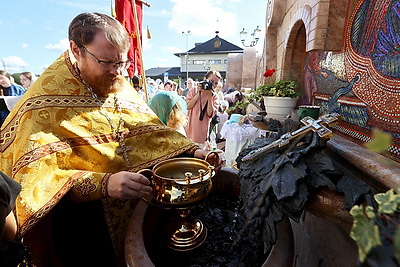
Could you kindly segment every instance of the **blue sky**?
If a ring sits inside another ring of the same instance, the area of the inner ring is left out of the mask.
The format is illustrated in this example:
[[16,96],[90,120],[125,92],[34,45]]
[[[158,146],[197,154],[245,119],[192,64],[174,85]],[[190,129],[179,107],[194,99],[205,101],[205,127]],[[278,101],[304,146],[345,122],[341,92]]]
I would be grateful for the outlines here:
[[[262,51],[267,0],[146,0],[152,6],[143,8],[143,29],[144,33],[143,46],[144,68],[148,69],[154,67],[172,67],[179,66],[179,59],[174,53],[187,51],[187,40],[189,49],[193,48],[196,43],[204,42],[214,37],[216,29],[220,32],[218,36],[242,48],[239,32],[244,28],[249,34],[259,25],[262,30],[261,38],[257,46],[258,51]],[[68,48],[68,27],[71,20],[81,12],[98,12],[111,14],[111,0],[23,0],[0,0],[2,11],[0,18],[0,33],[2,37],[0,43],[0,69],[5,69],[11,73],[31,71],[38,75],[63,52]],[[147,39],[145,32],[148,25],[153,38]],[[191,34],[186,37],[182,32],[190,30]]]

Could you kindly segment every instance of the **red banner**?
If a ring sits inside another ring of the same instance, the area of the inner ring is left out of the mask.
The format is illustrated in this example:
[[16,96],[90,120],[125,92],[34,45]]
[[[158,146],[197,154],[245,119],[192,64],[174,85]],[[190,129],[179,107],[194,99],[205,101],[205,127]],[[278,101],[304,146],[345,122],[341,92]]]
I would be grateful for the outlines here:
[[[128,55],[129,59],[133,62],[128,69],[129,78],[133,78],[136,69],[139,75],[142,75],[142,63],[141,54],[140,47],[141,49],[142,27],[142,2],[135,0],[115,0],[116,19],[123,24],[129,34],[131,41],[131,46]],[[133,7],[133,1],[137,2],[136,3],[136,15]],[[136,22],[138,23],[138,27],[136,26]]]

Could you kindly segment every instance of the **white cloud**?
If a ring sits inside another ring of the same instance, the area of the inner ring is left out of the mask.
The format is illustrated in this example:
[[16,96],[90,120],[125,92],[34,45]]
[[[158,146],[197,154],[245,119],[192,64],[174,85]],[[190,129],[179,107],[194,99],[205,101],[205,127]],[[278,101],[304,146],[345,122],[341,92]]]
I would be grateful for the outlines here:
[[170,17],[170,12],[166,11],[168,10],[163,9],[159,10],[157,9],[153,9],[149,8],[151,9],[145,9],[146,15],[148,17],[155,17],[159,18],[160,17]]
[[59,40],[59,42],[55,44],[49,44],[45,45],[45,49],[53,51],[60,53],[68,49],[69,47],[69,40],[66,38]]
[[2,59],[2,63],[4,68],[9,72],[12,73],[19,72],[25,70],[28,65],[22,58],[15,56],[10,56]]
[[169,28],[174,29],[179,32],[190,30],[193,35],[205,37],[212,36],[217,29],[220,32],[222,36],[227,37],[233,36],[237,33],[236,14],[225,10],[222,2],[217,0],[198,0],[194,2],[185,0],[171,0],[172,4],[173,4],[171,14],[173,14],[169,23]]
[[147,36],[147,31],[146,33],[144,29],[143,32],[142,47],[143,51],[147,51],[152,49],[153,43],[152,45],[151,39],[148,39]]
[[23,49],[27,49],[29,46],[29,44],[25,43],[23,43],[22,46]]

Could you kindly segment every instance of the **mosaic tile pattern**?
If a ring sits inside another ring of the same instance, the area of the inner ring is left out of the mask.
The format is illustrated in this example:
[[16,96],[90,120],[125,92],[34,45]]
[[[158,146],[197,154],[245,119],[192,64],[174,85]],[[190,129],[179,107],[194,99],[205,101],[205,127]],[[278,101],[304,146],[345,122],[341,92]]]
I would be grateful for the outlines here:
[[310,52],[307,57],[305,69],[305,79],[303,96],[311,94],[313,98],[312,102],[321,106],[323,112],[335,111],[342,115],[342,121],[334,127],[336,133],[361,145],[371,141],[372,128],[379,128],[392,135],[393,141],[387,151],[386,155],[400,162],[400,27],[400,0],[365,0],[359,2],[349,22],[346,34],[344,51],[340,53],[336,52]]

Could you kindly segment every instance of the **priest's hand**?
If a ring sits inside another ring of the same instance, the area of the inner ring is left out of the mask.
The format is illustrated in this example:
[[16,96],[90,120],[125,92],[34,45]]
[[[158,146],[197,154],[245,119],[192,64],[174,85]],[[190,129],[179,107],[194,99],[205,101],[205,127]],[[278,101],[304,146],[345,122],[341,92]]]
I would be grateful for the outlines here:
[[107,186],[107,192],[109,196],[118,199],[136,199],[151,193],[152,190],[150,186],[150,181],[143,175],[138,173],[134,173],[125,171],[122,171],[117,173],[110,175]]

